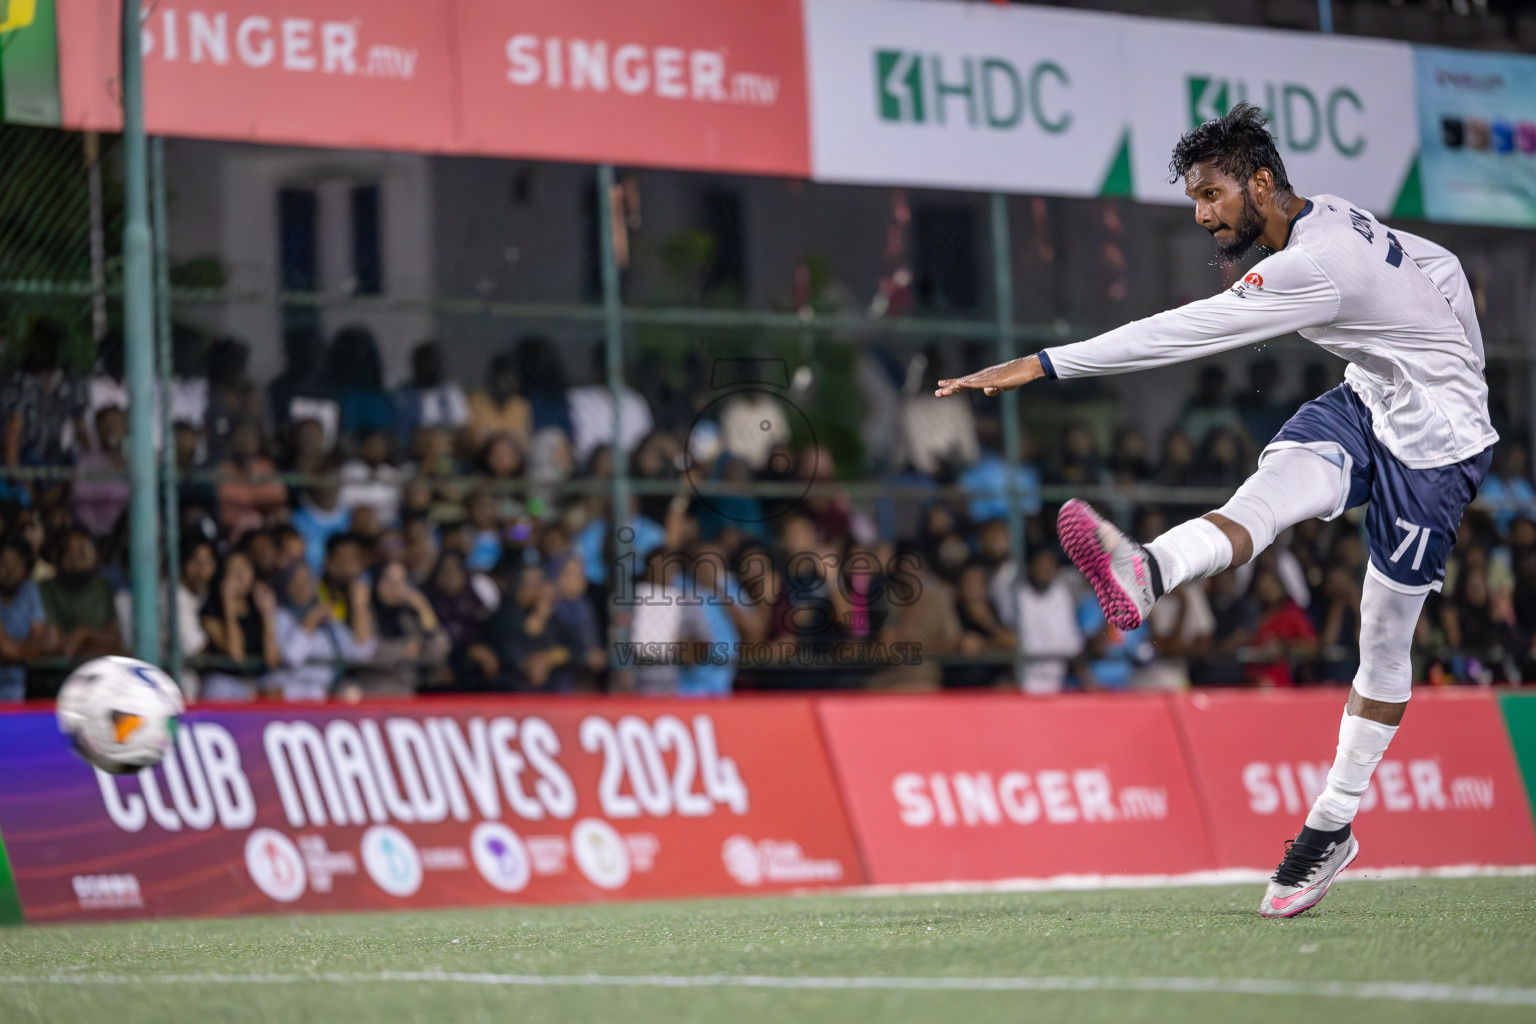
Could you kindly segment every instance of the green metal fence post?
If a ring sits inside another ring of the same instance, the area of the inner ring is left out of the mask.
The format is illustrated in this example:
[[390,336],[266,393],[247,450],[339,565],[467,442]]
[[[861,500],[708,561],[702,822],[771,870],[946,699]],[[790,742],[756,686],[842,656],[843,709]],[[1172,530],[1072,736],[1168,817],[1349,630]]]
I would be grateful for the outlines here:
[[164,138],[157,136],[151,142],[151,191],[155,262],[155,303],[159,394],[161,398],[162,486],[163,530],[168,598],[167,617],[167,671],[180,684],[183,667],[179,631],[178,599],[179,563],[179,486],[173,428],[172,403],[173,358],[172,347],[165,173],[164,166]]
[[130,508],[130,568],[133,602],[134,657],[159,664],[157,510],[156,470],[153,441],[154,391],[153,283],[151,242],[147,211],[147,171],[139,3],[123,2],[121,30],[125,216],[123,240],[125,357],[129,402],[129,463],[132,492]]
[[[1006,195],[995,193],[991,195],[991,222],[997,338],[997,360],[1002,362],[1015,358],[1011,247]],[[1008,521],[1015,588],[1023,583],[1025,575],[1025,538],[1023,496],[1018,487],[1016,474],[1021,461],[1018,390],[1000,395],[1004,449],[1003,455],[1009,471],[1008,502]],[[1026,665],[1026,651],[1023,633],[1016,622],[1008,624],[1016,634],[1015,673],[1021,686]]]
[[[596,182],[604,323],[606,376],[612,400],[614,430],[612,450],[611,507],[609,529],[613,531],[614,564],[609,567],[610,573],[631,570],[633,562],[630,556],[633,537],[629,524],[629,493],[628,462],[622,434],[623,344],[623,311],[614,241],[616,226],[612,205],[615,177],[613,165],[603,164],[598,167]],[[609,636],[610,671],[617,673],[620,669],[619,646],[628,639],[628,624],[616,603],[610,605]],[[633,593],[633,587],[617,587],[619,594]]]

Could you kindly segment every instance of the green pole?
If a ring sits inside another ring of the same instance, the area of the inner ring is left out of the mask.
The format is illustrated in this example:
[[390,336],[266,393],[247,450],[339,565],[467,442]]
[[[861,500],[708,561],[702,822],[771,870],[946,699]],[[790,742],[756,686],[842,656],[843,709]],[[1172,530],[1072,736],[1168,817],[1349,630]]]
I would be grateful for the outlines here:
[[[613,408],[614,435],[612,448],[611,511],[609,528],[614,531],[614,557],[617,565],[610,565],[610,572],[617,572],[617,566],[630,567],[633,535],[628,523],[629,487],[627,455],[622,440],[623,334],[623,314],[619,274],[614,245],[615,223],[612,210],[612,198],[615,181],[614,167],[603,163],[597,172],[597,229],[599,233],[605,340],[605,367]],[[620,672],[619,645],[628,639],[627,611],[611,603],[609,629],[611,674]],[[633,594],[633,586],[619,588],[617,579],[610,576],[610,591]]]
[[152,256],[147,204],[147,167],[140,40],[140,8],[136,0],[125,0],[121,7],[122,83],[125,213],[123,241],[124,277],[124,330],[129,409],[129,462],[132,493],[130,508],[130,570],[134,611],[133,648],[135,658],[160,663],[157,597],[158,562],[156,469],[153,442],[154,395],[153,390],[154,361]]
[[13,870],[9,862],[2,834],[0,837],[0,926],[24,924],[24,912],[15,882]]
[[[991,195],[991,225],[997,334],[997,361],[1002,362],[1015,358],[1011,249],[1006,195],[995,193]],[[1014,583],[1016,587],[1024,582],[1025,531],[1022,498],[1014,474],[1021,462],[1018,390],[1000,395],[1005,462],[1010,470],[1009,493],[1007,505],[1011,555],[1015,572]],[[1026,653],[1022,631],[1016,622],[1009,624],[1016,634],[1015,671],[1021,684],[1026,665]]]
[[159,392],[161,396],[162,486],[163,529],[167,586],[169,596],[167,630],[168,646],[166,667],[171,677],[180,683],[183,666],[180,645],[177,598],[179,573],[179,486],[173,430],[172,401],[173,364],[171,323],[165,174],[164,165],[164,138],[157,136],[151,142],[151,188],[155,265],[155,295],[157,358],[159,369]]

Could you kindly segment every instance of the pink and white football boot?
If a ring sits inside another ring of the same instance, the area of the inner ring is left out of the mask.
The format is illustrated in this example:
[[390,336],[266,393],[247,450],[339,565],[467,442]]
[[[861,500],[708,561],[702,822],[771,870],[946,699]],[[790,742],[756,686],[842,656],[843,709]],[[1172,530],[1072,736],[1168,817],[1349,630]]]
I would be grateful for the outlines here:
[[1063,505],[1058,515],[1058,535],[1066,553],[1092,586],[1108,621],[1127,632],[1140,626],[1155,603],[1154,575],[1157,571],[1151,555],[1143,547],[1101,516],[1084,501],[1074,498]]
[[1267,918],[1284,918],[1293,917],[1317,905],[1327,893],[1336,876],[1358,856],[1359,844],[1352,833],[1338,841],[1331,841],[1322,847],[1302,842],[1301,838],[1288,842],[1286,854],[1269,882],[1258,913]]

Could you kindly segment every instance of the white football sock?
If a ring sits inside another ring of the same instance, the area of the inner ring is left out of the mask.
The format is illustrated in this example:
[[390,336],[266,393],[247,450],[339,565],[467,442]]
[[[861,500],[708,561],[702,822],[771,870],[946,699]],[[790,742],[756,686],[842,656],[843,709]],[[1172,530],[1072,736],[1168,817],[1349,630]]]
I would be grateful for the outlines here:
[[1367,788],[1375,768],[1382,758],[1398,728],[1350,714],[1346,710],[1341,723],[1336,758],[1327,778],[1327,785],[1314,804],[1305,822],[1307,827],[1321,831],[1336,831],[1351,823],[1358,812],[1361,797]]
[[1232,544],[1220,528],[1206,518],[1196,518],[1172,528],[1145,546],[1155,559],[1161,574],[1164,593],[1170,592],[1186,580],[1202,578],[1216,575],[1230,566],[1233,556]]

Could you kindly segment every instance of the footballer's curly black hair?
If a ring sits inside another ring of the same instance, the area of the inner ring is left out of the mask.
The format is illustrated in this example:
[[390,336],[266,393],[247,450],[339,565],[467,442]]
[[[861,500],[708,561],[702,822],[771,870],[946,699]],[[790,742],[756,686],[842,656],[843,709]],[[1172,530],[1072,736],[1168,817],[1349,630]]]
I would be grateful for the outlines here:
[[1239,182],[1246,183],[1258,169],[1267,167],[1272,173],[1277,191],[1290,192],[1291,186],[1284,165],[1273,138],[1267,127],[1268,120],[1259,108],[1247,102],[1241,102],[1231,108],[1225,116],[1207,121],[1182,136],[1174,149],[1170,165],[1170,183],[1183,179],[1195,164],[1211,159],[1219,170],[1236,178]]

